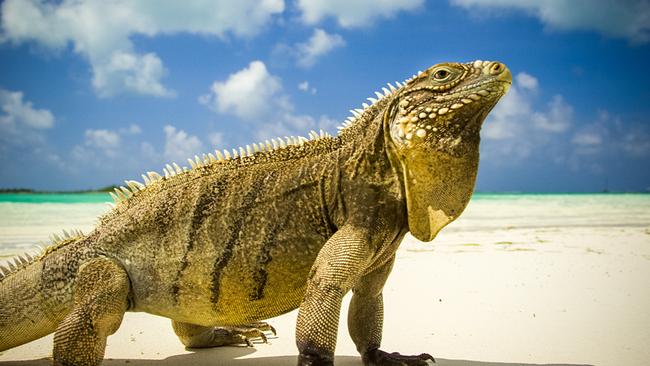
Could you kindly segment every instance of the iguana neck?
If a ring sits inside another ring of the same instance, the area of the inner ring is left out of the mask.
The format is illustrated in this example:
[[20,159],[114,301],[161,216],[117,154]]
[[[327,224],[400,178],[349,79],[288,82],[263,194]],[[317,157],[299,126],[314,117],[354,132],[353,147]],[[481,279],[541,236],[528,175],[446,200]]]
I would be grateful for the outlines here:
[[[434,149],[426,146],[421,149],[412,149],[408,156],[404,156],[398,149],[390,135],[391,123],[396,117],[398,94],[381,100],[366,110],[363,117],[350,127],[350,133],[344,133],[340,136],[342,145],[350,144],[356,147],[351,160],[354,163],[349,171],[350,175],[359,175],[365,184],[374,184],[387,195],[405,204],[408,202],[412,210],[429,212],[425,214],[408,216],[408,220],[414,220],[411,224],[429,228],[427,235],[417,233],[420,240],[430,241],[446,225],[457,218],[467,205],[472,194],[477,176],[479,156],[478,152],[480,123],[484,116],[473,116],[478,120],[473,123],[465,121],[468,127],[460,134],[459,142],[444,149]],[[426,223],[417,223],[423,219]]]
[[[347,209],[346,219],[349,220],[352,211],[362,212],[365,216],[374,216],[369,210],[389,210],[382,213],[396,216],[397,222],[406,225],[405,197],[402,179],[401,167],[386,141],[389,137],[389,132],[384,125],[385,114],[389,111],[395,96],[382,99],[365,109],[355,122],[346,128],[337,136],[339,161],[337,168],[341,176],[340,199],[344,201]],[[385,207],[375,207],[381,204]]]

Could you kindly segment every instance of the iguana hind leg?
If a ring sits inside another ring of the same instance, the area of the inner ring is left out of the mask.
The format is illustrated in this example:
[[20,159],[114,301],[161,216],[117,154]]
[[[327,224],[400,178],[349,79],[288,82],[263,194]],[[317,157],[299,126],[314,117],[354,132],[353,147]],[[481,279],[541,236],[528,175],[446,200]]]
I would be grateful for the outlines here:
[[71,311],[58,326],[55,333],[53,355],[54,365],[69,365],[82,366],[99,365],[103,359],[107,337],[112,334],[118,329],[128,305],[128,294],[130,290],[130,284],[128,276],[121,265],[108,258],[96,258],[82,265],[79,269],[75,283],[74,302]]
[[264,332],[271,332],[274,336],[277,331],[270,325],[263,322],[259,322],[237,326],[225,327],[208,327],[181,322],[176,321],[172,321],[173,328],[176,334],[184,345],[191,348],[203,348],[234,345],[242,345],[253,346],[252,340],[260,339],[266,344],[267,338]]

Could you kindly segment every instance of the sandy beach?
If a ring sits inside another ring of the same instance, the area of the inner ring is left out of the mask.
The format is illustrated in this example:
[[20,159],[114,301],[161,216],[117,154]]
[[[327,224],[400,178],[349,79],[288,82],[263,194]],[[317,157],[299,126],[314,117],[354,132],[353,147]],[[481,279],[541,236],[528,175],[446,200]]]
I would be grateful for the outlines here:
[[[473,199],[463,216],[442,231],[432,243],[422,243],[408,236],[398,251],[398,259],[384,292],[385,314],[383,349],[405,353],[428,352],[436,358],[439,365],[472,366],[552,364],[559,365],[641,366],[650,364],[650,197],[646,195],[526,196]],[[167,319],[141,313],[128,313],[117,333],[108,338],[105,365],[295,365],[294,327],[297,311],[269,320],[279,333],[266,344],[259,342],[253,347],[232,347],[187,351],[176,338]],[[0,365],[48,365],[52,344],[52,335],[0,354]],[[336,365],[362,365],[347,331],[345,323],[349,294],[344,301],[337,348]],[[16,223],[0,226],[0,237],[20,238],[26,235],[48,236],[28,220],[23,226]],[[95,220],[78,216],[77,226],[87,230]],[[13,206],[10,217],[5,206],[2,219],[12,217],[20,210]]]

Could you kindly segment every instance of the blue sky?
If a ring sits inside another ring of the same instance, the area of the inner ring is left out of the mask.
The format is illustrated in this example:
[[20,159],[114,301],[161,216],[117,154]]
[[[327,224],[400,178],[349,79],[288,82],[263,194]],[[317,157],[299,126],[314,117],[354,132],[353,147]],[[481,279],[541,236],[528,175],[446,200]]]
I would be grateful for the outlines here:
[[96,188],[136,178],[148,170],[160,171],[166,162],[184,163],[193,154],[234,147],[277,136],[302,135],[321,128],[335,133],[337,125],[386,82],[399,81],[436,63],[445,61],[500,60],[509,66],[515,78],[512,90],[485,123],[482,133],[482,157],[477,189],[481,191],[568,192],[601,191],[605,186],[614,191],[647,191],[650,187],[650,6],[649,1],[529,0],[466,0],[432,1],[417,0],[173,1],[70,1],[4,0],[0,9],[0,188],[24,187],[55,190]]

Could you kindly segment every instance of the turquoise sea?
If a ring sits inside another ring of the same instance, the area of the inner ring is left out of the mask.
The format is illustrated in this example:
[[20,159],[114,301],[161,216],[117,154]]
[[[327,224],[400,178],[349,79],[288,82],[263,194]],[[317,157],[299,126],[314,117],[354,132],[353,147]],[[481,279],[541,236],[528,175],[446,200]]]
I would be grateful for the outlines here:
[[[536,228],[591,227],[595,228],[614,227],[642,228],[650,234],[650,194],[498,194],[476,193],[462,216],[443,230],[453,232],[467,231],[476,233],[478,231],[486,232],[508,228]],[[0,259],[36,249],[36,245],[47,243],[51,234],[71,229],[79,229],[85,232],[91,231],[98,217],[110,209],[106,203],[112,201],[108,193],[89,193],[85,194],[0,194]]]
[[3,194],[0,194],[0,203],[32,203],[36,204],[43,203],[62,203],[66,204],[89,203],[97,203],[112,202],[112,200],[108,193],[40,193],[36,194],[24,193],[7,193]]

